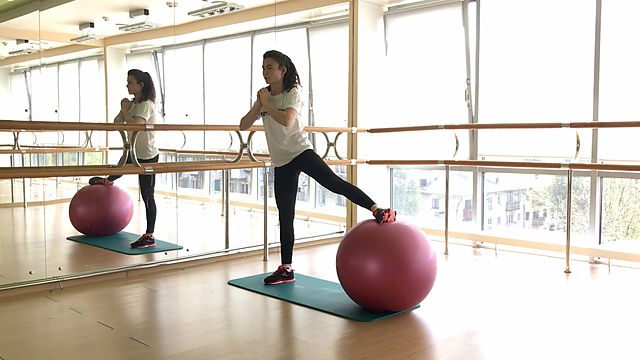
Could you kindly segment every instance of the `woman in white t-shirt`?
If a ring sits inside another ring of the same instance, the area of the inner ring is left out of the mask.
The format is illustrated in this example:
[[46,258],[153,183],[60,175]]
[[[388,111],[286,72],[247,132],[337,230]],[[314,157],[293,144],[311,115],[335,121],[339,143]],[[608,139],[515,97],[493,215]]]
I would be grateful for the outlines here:
[[302,171],[332,192],[346,196],[350,201],[372,211],[377,222],[382,223],[395,221],[395,210],[381,208],[360,189],[336,175],[314,151],[301,122],[299,116],[303,106],[299,90],[300,80],[294,64],[288,56],[276,50],[269,50],[263,56],[263,76],[268,86],[259,90],[257,94],[257,99],[247,114],[241,119],[240,130],[247,130],[257,119],[262,118],[268,147],[275,172],[274,182],[275,196],[279,214],[281,254],[281,264],[273,274],[264,279],[264,283],[272,285],[295,281],[294,272],[291,266],[294,241],[294,226],[295,206],[298,187],[298,177]]
[[[156,93],[152,78],[149,73],[136,69],[130,69],[127,74],[127,87],[128,93],[134,96],[133,101],[127,98],[121,99],[121,110],[115,118],[113,123],[125,123],[152,124],[156,123],[156,108],[155,103]],[[157,211],[154,195],[156,174],[139,175],[139,185],[142,198],[145,204],[147,224],[146,231],[139,239],[131,244],[131,248],[144,248],[156,245],[153,235],[156,221]],[[159,161],[159,151],[155,144],[154,131],[143,131],[137,135],[135,150],[136,157],[140,163],[154,163]],[[121,175],[111,175],[105,178],[101,177],[94,177],[89,180],[90,185],[112,185],[115,180],[121,177]],[[128,157],[126,163],[132,163],[131,158]],[[129,140],[132,132],[128,132]]]

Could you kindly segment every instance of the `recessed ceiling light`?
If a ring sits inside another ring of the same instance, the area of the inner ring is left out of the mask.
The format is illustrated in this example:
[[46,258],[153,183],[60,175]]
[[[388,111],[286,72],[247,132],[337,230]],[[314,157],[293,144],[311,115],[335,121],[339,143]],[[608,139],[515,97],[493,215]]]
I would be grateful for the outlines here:
[[188,12],[189,17],[190,16],[205,17],[222,15],[228,13],[241,10],[245,7],[244,6],[224,1],[213,1],[210,6]]

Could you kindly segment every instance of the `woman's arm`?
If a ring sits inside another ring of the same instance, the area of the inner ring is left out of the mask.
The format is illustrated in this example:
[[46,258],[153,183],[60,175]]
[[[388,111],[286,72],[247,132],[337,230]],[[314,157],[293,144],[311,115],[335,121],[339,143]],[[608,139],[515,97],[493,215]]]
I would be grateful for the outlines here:
[[274,120],[283,126],[288,127],[293,125],[298,115],[298,111],[293,108],[279,109],[272,104],[269,98],[271,92],[266,88],[262,88],[258,93],[259,99],[262,104],[262,106],[269,114]]
[[252,107],[244,117],[242,117],[239,127],[240,127],[240,130],[246,130],[252,126],[254,122],[258,120],[260,117],[261,104],[259,100],[256,100],[253,105]]
[[140,116],[124,116],[124,123],[133,124],[144,124],[148,121],[146,119]]
[[[121,110],[117,117],[115,122],[119,122],[133,124],[143,124],[147,123],[147,119],[145,117],[136,115],[129,115],[129,111],[132,106],[132,102],[128,99],[124,98],[121,102]],[[154,109],[153,107],[149,107],[149,104],[142,104],[146,106],[141,109],[139,107],[137,113],[142,112],[143,115],[150,116],[148,113]]]
[[125,119],[122,110],[121,110],[114,119],[114,123],[124,123],[125,121]]
[[264,107],[266,111],[270,114],[273,119],[284,127],[288,127],[293,125],[299,113],[293,108],[288,108],[284,110],[279,109],[275,108],[272,104],[266,104]]

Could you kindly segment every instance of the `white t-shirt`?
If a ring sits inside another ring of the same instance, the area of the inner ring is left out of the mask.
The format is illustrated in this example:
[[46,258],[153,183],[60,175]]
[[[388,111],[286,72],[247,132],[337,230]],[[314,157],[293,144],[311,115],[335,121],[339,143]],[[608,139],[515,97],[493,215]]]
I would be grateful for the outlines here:
[[278,167],[286,165],[301,153],[308,149],[314,149],[308,138],[307,133],[303,130],[304,126],[300,121],[300,115],[303,105],[299,89],[295,87],[289,91],[270,96],[270,100],[275,107],[280,110],[285,110],[288,108],[293,108],[298,112],[298,116],[292,126],[286,127],[280,124],[276,121],[264,109],[261,109],[261,115],[264,127],[268,147],[271,157],[273,166]]
[[[147,160],[152,158],[159,154],[159,150],[155,145],[154,131],[143,131],[138,133],[135,149],[137,159]],[[140,117],[144,119],[146,124],[156,124],[156,107],[154,101],[148,100],[138,103],[133,102],[128,112],[127,116],[136,117]],[[128,137],[130,140],[133,132],[128,132]]]

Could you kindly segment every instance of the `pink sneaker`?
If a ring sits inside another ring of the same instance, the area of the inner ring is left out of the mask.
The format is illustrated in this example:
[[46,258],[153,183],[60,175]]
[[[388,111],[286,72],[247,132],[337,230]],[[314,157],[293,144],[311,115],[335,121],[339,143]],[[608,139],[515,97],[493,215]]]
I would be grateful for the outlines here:
[[380,208],[377,208],[374,212],[373,210],[373,215],[378,223],[388,223],[395,222],[396,220],[396,211],[389,208],[384,209]]
[[138,240],[130,244],[131,248],[144,248],[151,247],[156,245],[153,235],[151,235],[143,234]]
[[113,182],[103,177],[92,177],[91,179],[90,177],[89,184],[92,185],[113,185]]

